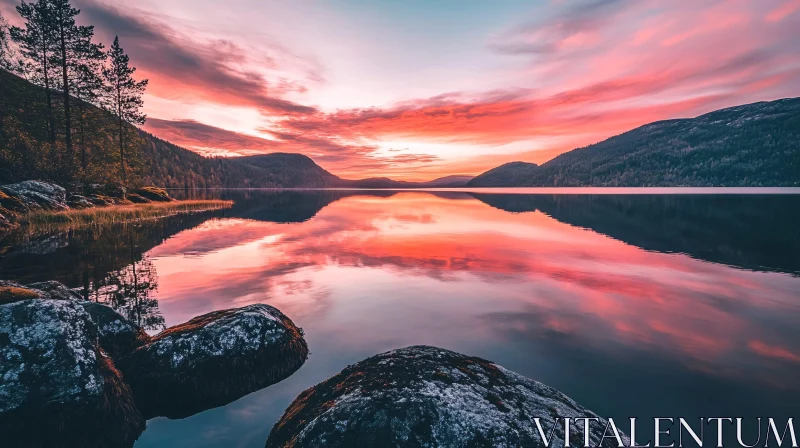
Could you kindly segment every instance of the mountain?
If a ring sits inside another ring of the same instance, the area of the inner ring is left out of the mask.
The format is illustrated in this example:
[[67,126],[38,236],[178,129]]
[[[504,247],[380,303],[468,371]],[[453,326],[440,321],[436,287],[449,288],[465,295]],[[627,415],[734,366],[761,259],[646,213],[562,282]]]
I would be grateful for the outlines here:
[[452,188],[456,188],[465,187],[475,176],[461,175],[451,175],[432,180],[427,182],[421,183],[427,187]]
[[340,179],[333,184],[334,186],[348,188],[388,189],[425,188],[456,188],[465,187],[472,178],[472,176],[460,175],[451,175],[424,182],[397,181],[386,177],[369,178],[357,180],[352,180]]
[[478,176],[468,183],[468,187],[538,187],[617,186],[641,187],[654,186],[800,186],[800,97],[767,102],[761,102],[718,110],[695,118],[660,121],[645,125],[598,143],[562,154],[541,165],[522,162],[513,162],[497,167]]
[[[141,156],[139,161],[140,183],[172,188],[203,188],[222,187],[245,188],[319,188],[330,187],[353,188],[415,188],[439,186],[463,186],[469,179],[465,176],[450,176],[432,181],[419,183],[396,181],[386,178],[351,180],[342,179],[325,170],[308,157],[300,154],[274,153],[242,157],[221,158],[205,157],[159,138],[130,125],[127,132],[141,140]],[[0,70],[0,175],[0,184],[16,182],[31,179],[65,180],[63,137],[59,135],[56,145],[48,144],[45,95],[44,89],[6,71]],[[109,124],[114,121],[110,114],[88,103],[72,98],[73,109],[83,111],[83,120],[92,131],[85,134],[87,152],[92,161],[87,178],[95,183],[114,179],[116,162],[115,132]],[[53,101],[56,130],[62,129],[63,105]],[[83,135],[73,140],[83,142]]]
[[272,153],[268,154],[240,157],[231,161],[256,168],[272,183],[287,188],[318,188],[331,186],[342,180],[318,165],[310,158],[302,154],[288,153]]

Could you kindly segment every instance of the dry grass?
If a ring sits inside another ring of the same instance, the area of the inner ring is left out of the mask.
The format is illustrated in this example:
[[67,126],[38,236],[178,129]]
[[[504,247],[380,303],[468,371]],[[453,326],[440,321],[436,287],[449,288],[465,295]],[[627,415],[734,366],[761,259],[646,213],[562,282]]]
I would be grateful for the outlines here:
[[232,207],[233,202],[221,200],[188,200],[184,201],[162,202],[147,203],[143,204],[117,205],[85,209],[73,209],[65,211],[44,211],[36,212],[26,215],[20,222],[26,232],[34,234],[43,234],[57,231],[94,226],[105,226],[160,218],[177,214],[215,210]]
[[11,303],[23,300],[35,299],[39,298],[39,294],[28,289],[11,286],[0,286],[0,305]]

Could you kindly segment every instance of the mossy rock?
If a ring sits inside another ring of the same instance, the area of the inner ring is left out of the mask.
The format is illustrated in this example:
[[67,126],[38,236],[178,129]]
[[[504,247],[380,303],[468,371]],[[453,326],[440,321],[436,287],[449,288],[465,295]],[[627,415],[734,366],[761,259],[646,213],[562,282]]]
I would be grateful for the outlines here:
[[[525,377],[485,360],[434,347],[414,346],[379,354],[348,367],[338,374],[300,394],[273,427],[266,444],[266,448],[278,448],[379,446],[389,448],[422,447],[519,447],[542,448],[553,446],[574,446],[583,441],[585,419],[595,420],[589,426],[590,446],[607,448],[630,445],[630,439],[620,433],[621,445],[612,437],[603,437],[608,422],[555,389]],[[549,428],[559,419],[568,418],[575,422],[569,434],[565,434],[563,420],[548,435],[548,443],[544,443],[535,424],[536,417]]]
[[153,202],[153,201],[138,194],[134,193],[129,193],[126,199],[132,203],[138,204],[149,203]]
[[104,206],[111,205],[115,203],[114,199],[108,196],[99,194],[92,194],[86,198],[93,204],[99,206]]
[[26,300],[38,299],[40,296],[37,292],[23,287],[11,286],[0,286],[0,305]]
[[127,189],[123,186],[118,184],[106,184],[99,188],[99,193],[113,198],[117,198],[121,199],[125,197],[127,193]]
[[133,190],[132,193],[153,201],[160,202],[169,202],[173,200],[169,195],[166,190],[157,187],[151,186],[147,186],[139,188]]
[[8,217],[10,215],[20,214],[26,212],[27,208],[22,200],[15,196],[12,196],[0,189],[0,208],[6,211],[1,213]]

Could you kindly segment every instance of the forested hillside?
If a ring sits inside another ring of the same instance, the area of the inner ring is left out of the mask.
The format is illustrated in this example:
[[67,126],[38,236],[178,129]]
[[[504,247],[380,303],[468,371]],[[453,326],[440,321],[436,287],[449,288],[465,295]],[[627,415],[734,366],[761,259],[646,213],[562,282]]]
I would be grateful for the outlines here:
[[[234,158],[208,158],[160,139],[131,125],[126,125],[127,133],[138,142],[141,151],[129,153],[132,170],[131,183],[148,184],[173,188],[240,187],[323,187],[339,180],[303,155],[275,153],[262,156]],[[59,164],[51,161],[61,159],[63,135],[57,135],[56,145],[48,144],[44,89],[6,71],[0,70],[0,144],[0,184],[32,179],[71,180]],[[92,122],[92,133],[75,133],[77,146],[85,145],[91,162],[86,177],[93,182],[116,181],[116,170],[108,168],[116,165],[114,117],[109,113],[73,97],[71,102],[83,110],[83,120]],[[57,100],[54,104],[57,130],[63,119],[62,105]]]
[[513,162],[490,170],[470,181],[469,186],[476,187],[628,186],[635,187],[660,186],[800,186],[800,97],[752,104],[723,109],[691,119],[670,120],[652,123],[592,145],[565,153],[539,166],[522,162]]

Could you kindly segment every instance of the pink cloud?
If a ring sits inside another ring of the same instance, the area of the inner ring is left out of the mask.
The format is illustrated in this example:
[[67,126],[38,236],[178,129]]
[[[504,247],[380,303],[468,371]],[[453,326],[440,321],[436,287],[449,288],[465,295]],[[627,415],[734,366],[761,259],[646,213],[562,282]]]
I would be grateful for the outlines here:
[[[255,109],[264,119],[249,132],[233,131],[199,118],[159,120],[176,112],[155,113],[146,127],[150,132],[204,154],[237,155],[275,151],[304,152],[336,174],[346,177],[389,176],[418,180],[455,173],[475,174],[505,162],[519,159],[541,163],[567,150],[592,143],[655,120],[693,116],[727,106],[796,95],[800,88],[800,57],[793,43],[800,38],[798,0],[677,2],[614,0],[550,5],[551,12],[533,20],[508,25],[488,39],[486,61],[515,60],[518,74],[511,73],[499,79],[515,81],[486,83],[483,91],[463,90],[365,108],[323,109],[313,103],[323,83],[319,64],[292,57],[289,50],[270,46],[255,51],[240,39],[201,38],[150,16],[119,10],[95,0],[84,0],[86,17],[103,33],[117,32],[143,74],[151,78],[149,94],[173,104],[192,102],[212,108]],[[369,84],[365,83],[362,95],[369,97]]]

